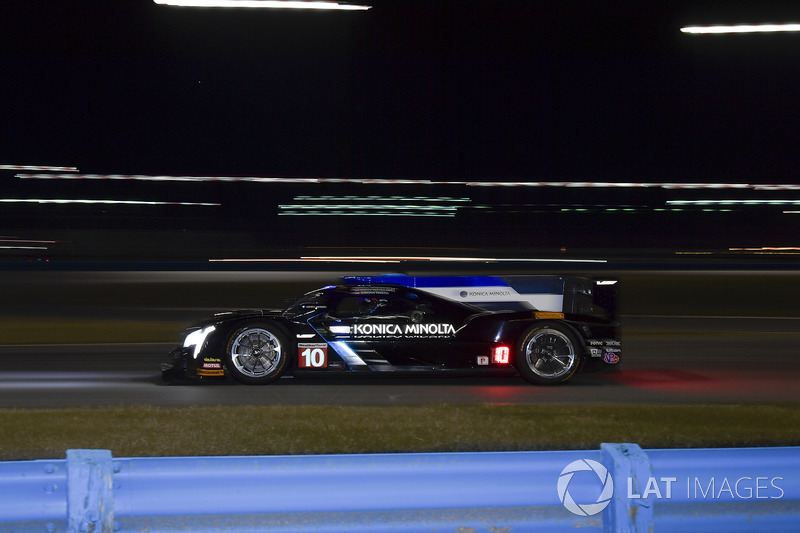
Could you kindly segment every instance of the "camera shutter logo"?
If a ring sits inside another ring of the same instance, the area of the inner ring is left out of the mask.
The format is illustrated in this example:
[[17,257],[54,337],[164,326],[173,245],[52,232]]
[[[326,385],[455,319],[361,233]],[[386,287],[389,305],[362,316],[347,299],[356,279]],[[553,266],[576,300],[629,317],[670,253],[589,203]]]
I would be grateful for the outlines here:
[[[614,492],[614,484],[611,476],[603,465],[596,461],[585,459],[575,461],[566,466],[561,473],[559,478],[557,487],[559,498],[565,508],[574,514],[581,516],[593,516],[603,511],[609,504]],[[584,504],[580,504],[576,503],[570,494],[568,488],[569,484],[575,473],[582,471],[594,471],[603,484],[602,492],[594,503]]]

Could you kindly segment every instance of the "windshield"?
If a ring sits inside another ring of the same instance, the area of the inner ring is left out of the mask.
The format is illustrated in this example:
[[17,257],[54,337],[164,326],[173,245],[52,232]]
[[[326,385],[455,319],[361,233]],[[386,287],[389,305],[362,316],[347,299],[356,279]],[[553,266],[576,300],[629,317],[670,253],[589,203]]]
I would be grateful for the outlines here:
[[297,300],[283,312],[283,316],[290,317],[300,316],[308,313],[326,308],[329,294],[328,288],[309,292]]

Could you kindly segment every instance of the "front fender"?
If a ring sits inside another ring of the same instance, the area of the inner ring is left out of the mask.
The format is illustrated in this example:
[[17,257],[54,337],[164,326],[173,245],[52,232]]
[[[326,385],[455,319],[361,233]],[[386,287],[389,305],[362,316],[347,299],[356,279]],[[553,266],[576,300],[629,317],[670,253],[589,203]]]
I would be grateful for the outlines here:
[[238,316],[214,323],[215,330],[209,335],[205,345],[201,352],[201,356],[210,356],[222,358],[225,356],[227,345],[231,335],[238,329],[250,323],[267,323],[275,327],[284,337],[291,346],[295,341],[294,334],[285,320],[274,317],[269,317],[261,315],[249,315],[247,316]]

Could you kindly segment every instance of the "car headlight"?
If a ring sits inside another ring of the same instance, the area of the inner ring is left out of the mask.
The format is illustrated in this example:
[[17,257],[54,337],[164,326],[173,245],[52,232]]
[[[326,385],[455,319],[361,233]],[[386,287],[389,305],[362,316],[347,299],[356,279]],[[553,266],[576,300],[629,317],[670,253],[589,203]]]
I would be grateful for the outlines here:
[[196,359],[205,342],[205,341],[209,334],[215,330],[215,326],[211,325],[203,329],[198,329],[193,331],[186,336],[184,340],[183,347],[186,348],[194,347],[193,357]]

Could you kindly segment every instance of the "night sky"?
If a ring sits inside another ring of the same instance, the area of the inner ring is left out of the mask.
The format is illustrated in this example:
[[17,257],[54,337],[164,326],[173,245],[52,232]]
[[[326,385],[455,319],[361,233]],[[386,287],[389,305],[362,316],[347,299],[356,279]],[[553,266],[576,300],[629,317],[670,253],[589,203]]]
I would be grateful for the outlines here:
[[795,182],[800,125],[800,35],[693,36],[680,33],[680,26],[693,24],[800,21],[798,3],[629,1],[615,2],[496,0],[486,1],[376,0],[368,12],[313,12],[174,8],[155,5],[149,0],[23,0],[0,4],[0,65],[0,164],[70,165],[88,173],[422,178],[426,179]]

